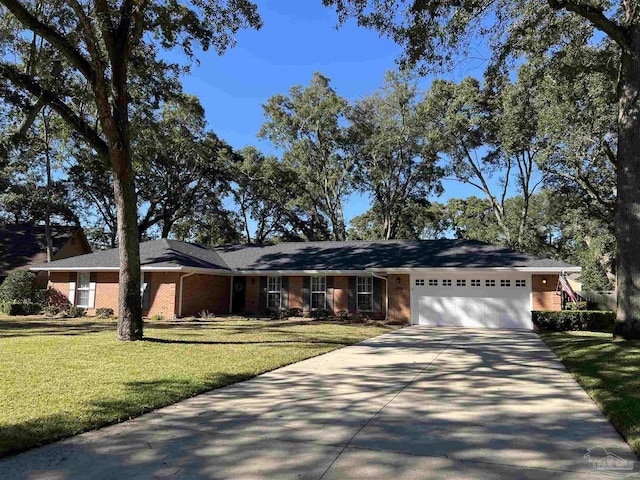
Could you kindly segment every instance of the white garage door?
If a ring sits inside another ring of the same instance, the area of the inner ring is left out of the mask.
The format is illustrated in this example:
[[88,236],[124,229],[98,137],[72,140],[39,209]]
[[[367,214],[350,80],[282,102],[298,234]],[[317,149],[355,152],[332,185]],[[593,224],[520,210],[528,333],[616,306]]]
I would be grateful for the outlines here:
[[470,275],[466,273],[458,275],[435,275],[416,276],[411,279],[412,287],[411,309],[412,313],[412,323],[424,325],[498,328],[513,329],[517,328],[532,329],[531,312],[531,275],[505,274],[484,274]]

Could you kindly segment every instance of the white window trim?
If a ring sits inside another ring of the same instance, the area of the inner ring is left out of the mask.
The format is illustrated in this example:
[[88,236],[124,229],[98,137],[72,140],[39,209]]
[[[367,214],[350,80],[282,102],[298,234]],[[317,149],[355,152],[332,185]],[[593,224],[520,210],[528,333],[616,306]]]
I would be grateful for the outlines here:
[[[267,308],[271,309],[270,303],[269,301],[271,294],[278,294],[279,304],[277,308],[280,309],[282,308],[282,276],[268,276],[267,279],[267,297],[266,301],[267,305]],[[276,290],[271,290],[271,280],[277,281],[277,284],[280,288]]]
[[[311,294],[310,299],[310,310],[327,309],[327,297],[326,293],[327,287],[326,276],[310,276],[310,290]],[[314,294],[322,294],[324,299],[322,307],[313,307],[313,300]],[[319,283],[322,283],[323,289],[319,290],[314,290],[314,280]]]
[[[367,277],[357,277],[356,286],[356,307],[357,311],[366,312],[373,312],[374,308],[373,301],[373,277]],[[369,296],[371,300],[370,302],[371,308],[369,309],[361,309],[360,304],[359,297],[365,295]],[[367,291],[360,292],[361,280],[363,280],[362,284],[366,287]]]
[[[77,277],[75,292],[75,296],[76,306],[83,308],[90,308],[91,302],[91,276],[90,272],[78,272]],[[80,304],[78,301],[80,297],[79,293],[82,291],[87,291],[87,304]],[[86,287],[81,286],[81,277],[87,278]]]

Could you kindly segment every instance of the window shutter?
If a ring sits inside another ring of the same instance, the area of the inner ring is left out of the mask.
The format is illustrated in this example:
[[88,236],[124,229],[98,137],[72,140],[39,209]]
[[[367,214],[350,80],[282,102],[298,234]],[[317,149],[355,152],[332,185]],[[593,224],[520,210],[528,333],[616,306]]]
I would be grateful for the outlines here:
[[148,274],[142,273],[142,310],[150,310],[150,284],[149,277],[152,275]]
[[355,312],[357,309],[356,297],[357,295],[357,277],[351,276],[349,279],[349,287],[348,310],[351,312]]
[[305,276],[307,277],[303,277],[303,311],[310,311],[310,280],[311,280],[309,276]]
[[77,279],[77,272],[75,275],[71,273],[71,279],[69,283],[69,295],[68,293],[69,302],[73,305],[75,305],[75,297],[76,283],[75,279]]
[[97,276],[96,272],[94,272],[90,273],[89,295],[88,308],[95,308],[95,304],[96,286]]
[[334,310],[334,277],[326,277],[326,308],[333,313],[335,313]]
[[288,309],[289,307],[289,277],[283,276],[282,279],[282,288],[281,293],[282,297],[281,301],[281,305],[283,309]]
[[382,298],[381,291],[382,291],[381,286],[382,282],[381,278],[373,277],[373,312],[378,313],[382,312],[382,301],[381,303]]
[[260,280],[260,284],[259,307],[259,313],[264,314],[268,308],[266,308],[267,302],[267,277],[261,275]]

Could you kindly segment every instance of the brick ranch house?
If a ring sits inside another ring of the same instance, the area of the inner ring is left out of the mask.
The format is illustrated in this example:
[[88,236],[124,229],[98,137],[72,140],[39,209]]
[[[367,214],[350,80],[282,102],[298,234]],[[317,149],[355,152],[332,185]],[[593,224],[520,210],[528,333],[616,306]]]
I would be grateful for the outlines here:
[[[140,247],[143,278],[143,315],[161,314],[168,318],[195,315],[204,310],[218,314],[234,313],[252,315],[263,314],[271,308],[300,308],[306,311],[323,307],[335,313],[340,311],[361,312],[397,323],[505,328],[533,328],[530,310],[560,310],[561,299],[555,290],[560,272],[580,272],[582,268],[477,241],[452,240],[307,242],[209,247],[173,240],[162,239],[142,243]],[[50,271],[49,284],[66,295],[73,304],[87,308],[90,315],[98,308],[113,308],[117,313],[118,273],[118,249],[113,249],[52,262],[31,269]]]

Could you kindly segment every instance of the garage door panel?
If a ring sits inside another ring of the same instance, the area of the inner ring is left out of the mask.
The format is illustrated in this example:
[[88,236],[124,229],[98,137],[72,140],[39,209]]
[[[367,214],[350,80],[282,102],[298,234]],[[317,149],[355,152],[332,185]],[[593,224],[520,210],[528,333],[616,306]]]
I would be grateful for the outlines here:
[[[485,287],[483,282],[483,287],[458,286],[446,287],[413,286],[413,305],[416,310],[413,317],[415,323],[434,326],[448,326],[498,328],[514,329],[519,328],[532,329],[530,288],[515,287],[515,279],[511,279],[511,287]],[[499,277],[496,283],[499,285]],[[527,286],[531,285],[529,280]]]

